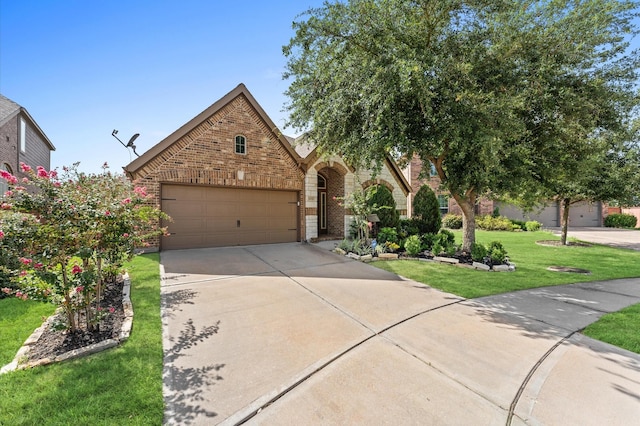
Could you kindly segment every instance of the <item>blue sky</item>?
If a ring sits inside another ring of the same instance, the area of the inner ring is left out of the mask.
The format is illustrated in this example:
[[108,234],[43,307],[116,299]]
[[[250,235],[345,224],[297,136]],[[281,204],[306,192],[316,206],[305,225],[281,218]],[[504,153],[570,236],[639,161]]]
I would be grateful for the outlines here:
[[52,169],[80,161],[80,171],[99,172],[105,160],[113,171],[119,171],[135,157],[111,136],[112,129],[119,129],[118,137],[126,143],[132,134],[141,133],[136,142],[138,154],[146,151],[238,85],[243,82],[274,122],[288,135],[294,130],[284,128],[285,115],[282,111],[286,99],[283,93],[289,83],[280,78],[286,62],[281,49],[293,35],[290,23],[304,10],[322,5],[322,0],[284,0],[235,2],[218,0],[151,1],[25,0],[1,0],[0,5],[0,92],[27,109],[58,149],[52,153]]
[[136,142],[138,154],[146,151],[241,83],[245,84],[276,125],[283,129],[285,114],[281,112],[286,99],[283,93],[289,84],[281,78],[285,63],[282,48],[294,34],[290,24],[302,11],[322,5],[322,0],[227,1],[215,0],[154,1],[2,0],[0,4],[0,92],[27,109],[56,147],[51,159],[52,169],[80,161],[80,171],[99,172],[105,160],[113,172],[130,163],[130,153],[111,136],[112,129],[119,129],[118,136],[126,143],[132,134],[141,133]]

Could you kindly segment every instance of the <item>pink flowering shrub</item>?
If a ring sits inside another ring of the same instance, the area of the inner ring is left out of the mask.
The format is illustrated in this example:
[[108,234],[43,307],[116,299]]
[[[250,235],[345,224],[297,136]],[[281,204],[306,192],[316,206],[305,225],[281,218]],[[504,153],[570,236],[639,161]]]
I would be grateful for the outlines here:
[[124,263],[133,257],[135,248],[142,245],[146,239],[166,232],[156,226],[163,214],[146,203],[146,189],[134,187],[123,175],[112,174],[106,170],[100,174],[86,174],[77,172],[77,164],[65,169],[61,176],[38,166],[35,171],[25,164],[20,168],[30,176],[18,187],[18,178],[5,171],[0,177],[8,182],[11,190],[1,199],[3,207],[0,213],[0,285],[11,288],[7,281],[13,285],[12,294],[16,297],[50,301],[61,306],[66,315],[68,329],[74,331],[82,327],[79,318],[84,317],[86,328],[93,329],[103,314],[98,314],[104,281],[118,272]]

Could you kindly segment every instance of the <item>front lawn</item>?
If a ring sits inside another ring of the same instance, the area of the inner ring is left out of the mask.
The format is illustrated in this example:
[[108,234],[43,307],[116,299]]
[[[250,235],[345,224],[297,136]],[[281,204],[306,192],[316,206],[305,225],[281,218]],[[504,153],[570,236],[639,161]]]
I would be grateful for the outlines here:
[[620,311],[604,315],[596,322],[588,326],[583,332],[587,336],[640,354],[640,304],[636,304],[623,309]]
[[[474,298],[531,288],[590,281],[609,280],[619,278],[640,277],[640,252],[597,245],[586,247],[573,246],[565,247],[554,247],[537,245],[535,241],[560,239],[547,232],[506,232],[477,230],[476,241],[486,244],[496,240],[502,242],[511,261],[517,264],[516,272],[485,272],[436,263],[413,260],[385,261],[373,262],[375,266],[433,287],[466,298]],[[590,270],[592,275],[553,272],[545,269],[551,265],[572,267]],[[455,231],[456,242],[461,243],[461,231]]]
[[[130,338],[120,346],[91,356],[21,371],[0,375],[0,425],[73,424],[112,425],[160,425],[163,418],[162,373],[163,358],[161,337],[159,254],[149,254],[136,257],[127,267],[131,277],[132,287],[131,296],[134,309],[134,324]],[[20,317],[33,317],[38,324],[24,326],[23,336],[11,338],[9,343],[0,340],[0,355],[11,360],[15,354],[15,342],[19,340],[18,347],[39,324],[39,315],[24,315]],[[5,307],[13,304],[14,300],[0,300],[0,312],[4,313]],[[2,323],[4,339],[5,329],[13,329],[17,324]]]

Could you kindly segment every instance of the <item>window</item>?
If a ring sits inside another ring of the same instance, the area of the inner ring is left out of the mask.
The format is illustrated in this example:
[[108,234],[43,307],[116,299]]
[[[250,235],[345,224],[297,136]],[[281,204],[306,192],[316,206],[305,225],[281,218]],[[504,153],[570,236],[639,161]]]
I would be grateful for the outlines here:
[[429,162],[430,170],[430,176],[437,176],[438,174],[435,165],[433,163]]
[[319,173],[318,176],[317,185],[318,189],[326,189],[326,179],[322,176]]
[[437,196],[439,204],[441,216],[442,215],[446,215],[449,211],[449,196],[447,195],[441,194]]
[[243,135],[239,135],[235,137],[235,153],[238,154],[246,154],[246,139]]
[[22,153],[26,152],[26,124],[25,119],[21,118],[19,119],[20,123],[19,135],[20,145],[20,149]]

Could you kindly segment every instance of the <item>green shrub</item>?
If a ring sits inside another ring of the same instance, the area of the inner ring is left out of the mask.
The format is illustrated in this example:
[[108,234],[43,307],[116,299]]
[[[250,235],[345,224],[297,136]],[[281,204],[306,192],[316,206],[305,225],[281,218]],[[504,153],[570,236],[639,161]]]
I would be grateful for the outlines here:
[[385,227],[380,229],[377,236],[377,240],[378,244],[383,244],[387,242],[395,243],[397,244],[399,240],[397,232],[395,228]]
[[410,256],[414,256],[418,254],[421,250],[422,244],[419,237],[417,235],[413,235],[409,237],[408,237],[405,242],[405,249]]
[[462,228],[463,223],[463,219],[461,215],[451,214],[446,214],[442,219],[442,225],[447,228],[452,229],[458,229]]
[[502,216],[498,217],[494,217],[489,215],[479,216],[476,219],[476,225],[479,229],[491,231],[496,230],[509,231],[513,230],[512,226],[512,222],[507,218]]
[[409,219],[400,219],[398,227],[398,236],[401,238],[406,238],[411,235],[418,234],[420,233],[419,227],[416,219],[411,218]]
[[525,223],[525,229],[530,232],[532,232],[540,230],[543,224],[537,221],[528,221],[526,222]]
[[382,185],[377,185],[374,193],[373,191],[371,198],[369,198],[368,203],[371,206],[378,206],[372,212],[377,215],[380,220],[379,225],[381,227],[388,227],[395,228],[398,226],[399,218],[399,214],[396,207],[396,203],[392,193],[388,188]]
[[452,232],[445,229],[441,229],[437,236],[438,241],[444,246],[448,246],[456,244],[455,243],[455,236]]
[[471,256],[473,261],[478,262],[483,262],[484,259],[487,255],[487,249],[484,245],[480,243],[475,242],[472,244],[471,251]]
[[501,242],[497,241],[492,241],[489,245],[487,249],[487,253],[490,258],[493,264],[500,264],[504,263],[507,253]]
[[437,233],[440,229],[442,225],[439,202],[433,190],[427,185],[423,185],[416,194],[413,200],[413,214],[418,220],[420,233]]
[[634,228],[637,223],[637,219],[634,215],[626,214],[610,214],[605,218],[604,223],[605,227],[622,228]]
[[422,235],[422,248],[425,250],[431,250],[433,247],[434,243],[436,240],[436,234],[428,233]]

